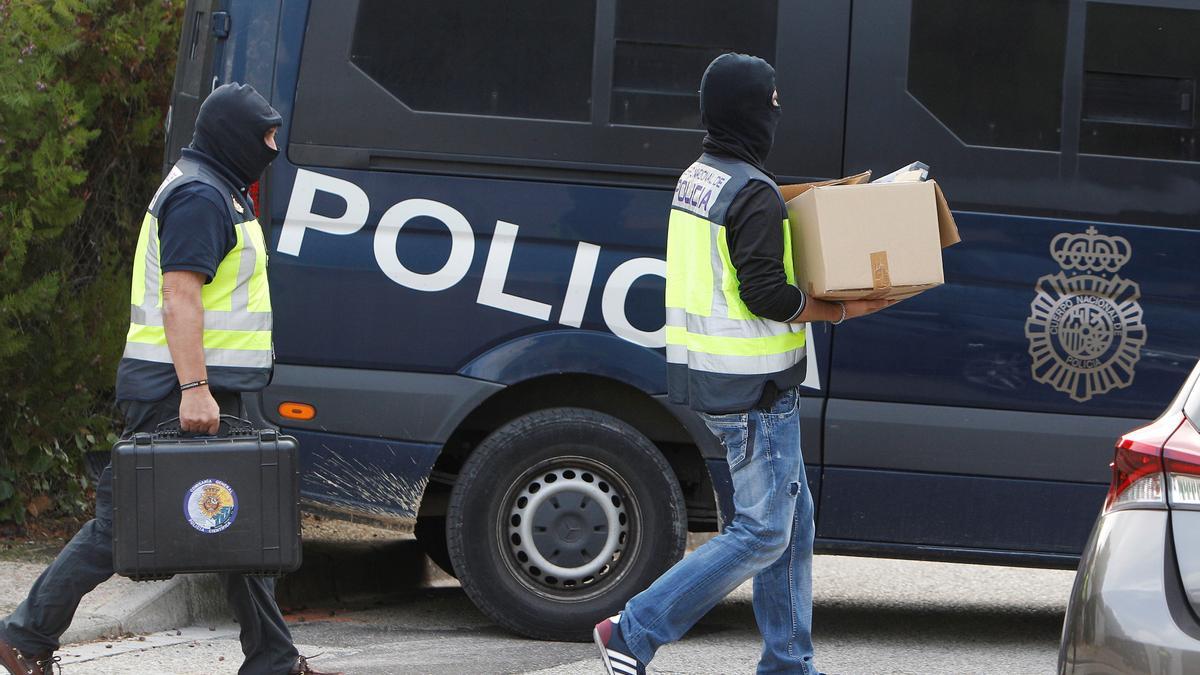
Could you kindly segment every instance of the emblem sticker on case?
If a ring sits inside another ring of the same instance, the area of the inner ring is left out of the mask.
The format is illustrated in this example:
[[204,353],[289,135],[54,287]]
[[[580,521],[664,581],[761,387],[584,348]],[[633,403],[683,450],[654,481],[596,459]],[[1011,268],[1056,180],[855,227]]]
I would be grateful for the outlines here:
[[198,531],[207,534],[219,533],[232,525],[237,515],[238,509],[237,497],[233,489],[225,482],[215,479],[204,479],[197,482],[187,490],[184,501],[184,515],[190,525]]

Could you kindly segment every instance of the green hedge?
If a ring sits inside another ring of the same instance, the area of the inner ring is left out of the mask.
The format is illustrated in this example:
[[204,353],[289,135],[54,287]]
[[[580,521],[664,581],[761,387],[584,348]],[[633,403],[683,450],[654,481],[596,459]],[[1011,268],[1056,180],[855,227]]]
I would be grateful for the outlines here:
[[84,449],[106,449],[116,437],[111,390],[128,320],[129,267],[144,207],[159,180],[165,115],[168,106],[183,0],[0,0],[0,452],[0,522],[23,522],[28,516],[79,514],[87,509],[88,484],[81,461]]

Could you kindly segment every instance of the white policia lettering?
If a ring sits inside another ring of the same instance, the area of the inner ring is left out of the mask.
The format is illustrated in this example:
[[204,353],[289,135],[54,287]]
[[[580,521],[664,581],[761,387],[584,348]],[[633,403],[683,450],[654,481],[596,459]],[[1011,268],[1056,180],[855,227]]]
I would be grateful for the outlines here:
[[[392,206],[384,213],[375,229],[373,247],[377,265],[386,276],[400,286],[423,292],[437,292],[452,288],[464,279],[475,256],[475,231],[469,221],[455,208],[432,199],[408,199]],[[370,211],[370,201],[364,190],[352,182],[299,168],[276,249],[279,253],[300,257],[307,230],[338,236],[354,234],[366,225]],[[498,219],[491,238],[476,303],[547,322],[555,309],[549,304],[516,295],[505,288],[520,226]],[[626,313],[627,295],[636,281],[653,274],[665,279],[666,262],[656,258],[634,258],[621,263],[610,275],[602,292],[601,311],[606,325],[616,336],[638,345],[653,348],[665,347],[665,327],[646,332],[632,325]],[[416,217],[430,217],[440,222],[451,233],[451,250],[444,264],[434,273],[417,273],[405,267],[397,256],[397,244],[403,226]],[[579,328],[590,296],[601,247],[587,242],[579,242],[558,317],[559,324]],[[317,192],[331,193],[346,201],[346,212],[336,218],[313,213]],[[729,176],[703,176],[704,184],[719,189]],[[699,195],[698,200],[715,200],[711,190],[708,196]]]

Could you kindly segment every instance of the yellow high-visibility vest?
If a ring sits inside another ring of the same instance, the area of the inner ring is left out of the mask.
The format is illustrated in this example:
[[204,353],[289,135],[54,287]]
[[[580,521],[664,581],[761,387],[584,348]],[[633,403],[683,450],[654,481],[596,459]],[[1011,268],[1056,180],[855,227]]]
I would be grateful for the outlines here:
[[[741,300],[736,270],[730,257],[725,220],[727,209],[740,190],[755,179],[779,189],[768,176],[747,163],[722,160],[706,154],[684,172],[676,187],[668,227],[666,290],[666,336],[671,400],[708,412],[728,412],[748,409],[757,401],[766,380],[773,380],[782,388],[797,385],[803,378],[806,337],[804,325],[777,322],[754,315]],[[795,284],[789,224],[786,219],[781,222],[784,244],[783,263],[788,283]]]
[[162,271],[160,266],[159,209],[171,192],[185,184],[200,180],[227,194],[229,219],[236,235],[236,242],[220,263],[211,281],[201,289],[204,312],[203,349],[210,388],[234,391],[254,391],[267,384],[273,363],[271,303],[267,275],[267,252],[262,230],[249,204],[223,178],[197,160],[184,158],[172,169],[152,201],[143,220],[135,254],[130,301],[130,325],[118,380],[118,396],[149,400],[161,399],[165,382],[173,386],[177,382],[163,322]]

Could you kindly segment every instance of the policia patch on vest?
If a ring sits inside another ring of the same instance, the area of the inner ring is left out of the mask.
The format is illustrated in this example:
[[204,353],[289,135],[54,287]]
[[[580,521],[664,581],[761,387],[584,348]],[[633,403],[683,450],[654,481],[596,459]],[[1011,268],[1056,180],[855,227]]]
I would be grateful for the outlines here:
[[696,161],[680,176],[672,205],[707,219],[723,188],[729,183],[731,175]]

